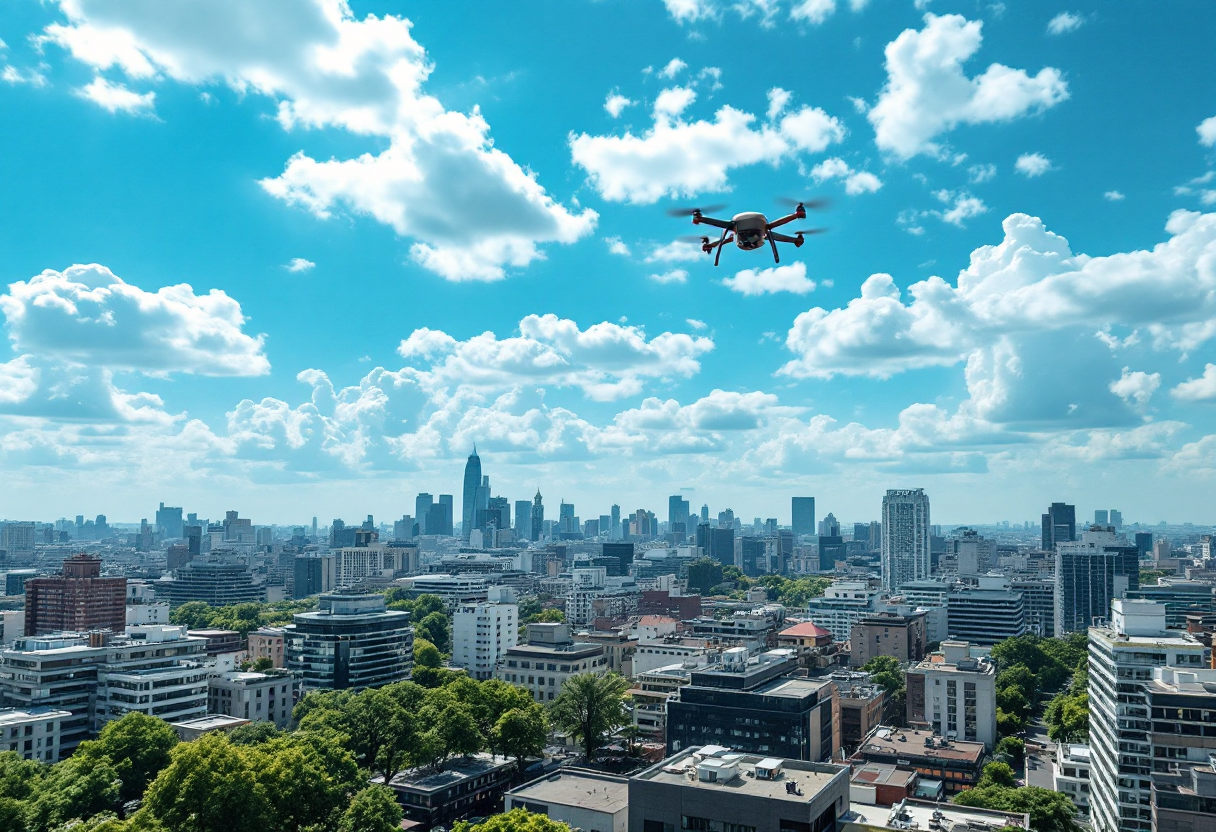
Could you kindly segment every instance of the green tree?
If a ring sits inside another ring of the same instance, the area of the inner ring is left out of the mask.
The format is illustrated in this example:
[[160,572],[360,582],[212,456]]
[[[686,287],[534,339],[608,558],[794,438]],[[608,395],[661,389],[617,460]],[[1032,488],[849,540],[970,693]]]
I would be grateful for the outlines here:
[[38,785],[37,790],[28,802],[27,825],[33,832],[43,832],[72,820],[88,818],[106,812],[116,812],[120,806],[120,792],[121,782],[114,768],[102,754],[78,753],[49,769]]
[[1007,713],[1015,715],[1021,720],[1025,720],[1030,711],[1030,703],[1022,690],[1017,687],[1012,686],[998,689],[996,693],[997,707]]
[[1075,822],[1076,809],[1071,799],[1065,794],[1038,787],[1028,787],[1012,788],[999,786],[976,787],[956,795],[951,799],[955,804],[1030,814],[1031,828],[1035,832],[1079,832],[1080,827]]
[[994,786],[1009,788],[1017,787],[1016,775],[1012,767],[1005,762],[989,762],[984,768],[982,775],[977,787],[982,788]]
[[998,707],[997,710],[997,723],[998,735],[1002,737],[1015,735],[1026,729],[1024,720],[1017,715],[1006,712]]
[[254,672],[264,672],[270,670],[274,667],[273,660],[268,657],[259,657],[250,665],[250,669]]
[[238,746],[253,745],[264,743],[283,734],[274,723],[266,721],[256,721],[238,727],[228,732],[228,736],[231,743]]
[[313,745],[286,737],[280,737],[261,745],[236,749],[244,758],[261,792],[269,804],[272,827],[281,832],[296,832],[317,825],[331,829],[347,803],[344,784],[331,777],[323,758]]
[[158,821],[175,832],[262,832],[275,827],[270,801],[244,753],[247,749],[232,745],[224,733],[214,732],[188,743],[181,743],[173,749],[171,764],[161,772],[149,787],[144,799],[144,808]]
[[24,759],[20,754],[10,751],[0,752],[0,799],[8,799],[18,801],[27,800],[33,794],[46,772],[46,768],[39,762]]
[[175,625],[184,626],[188,629],[202,629],[210,627],[214,610],[210,605],[200,601],[191,601],[183,604],[170,613],[170,622]]
[[170,763],[170,753],[179,741],[176,731],[163,720],[140,713],[133,712],[105,725],[95,743],[84,743],[76,754],[99,753],[109,760],[122,783],[120,798],[124,802],[141,798],[150,782]]
[[343,816],[339,828],[341,832],[397,832],[402,816],[402,811],[392,790],[382,785],[370,785],[355,794]]
[[525,758],[538,756],[543,752],[548,730],[547,721],[543,706],[533,702],[523,709],[514,708],[501,715],[493,730],[494,744],[507,756],[515,757],[518,771],[522,772]]
[[700,558],[688,565],[688,582],[689,590],[707,596],[711,590],[723,582],[723,569],[720,563],[710,558]]
[[553,820],[543,814],[531,813],[523,809],[515,809],[506,813],[494,815],[477,825],[473,825],[464,820],[453,825],[453,832],[570,832],[570,828],[567,824]]
[[1014,767],[1021,768],[1024,762],[1025,754],[1025,744],[1023,740],[1017,737],[1007,736],[999,740],[995,748],[996,754],[1006,756]]
[[874,656],[861,669],[870,674],[873,682],[883,687],[892,703],[891,707],[895,714],[904,714],[906,698],[906,675],[899,660],[890,656]]
[[438,668],[442,666],[443,656],[437,647],[430,641],[422,638],[416,638],[414,644],[414,657],[415,667]]
[[415,627],[418,634],[431,643],[442,653],[449,653],[451,648],[450,629],[450,621],[445,613],[437,611],[429,613],[424,617],[417,621]]
[[237,630],[244,639],[251,630],[257,629],[263,622],[263,609],[265,605],[254,602],[248,602],[239,604],[221,607],[214,610],[211,621],[211,626],[224,629]]
[[550,717],[553,723],[579,739],[588,762],[592,761],[594,753],[605,737],[625,725],[629,720],[623,697],[628,688],[628,682],[618,674],[611,672],[603,674],[589,673],[573,675],[566,680],[550,709]]
[[459,704],[451,704],[440,713],[436,725],[436,730],[443,744],[443,753],[445,757],[456,755],[468,756],[477,752],[483,747],[485,741],[467,707]]

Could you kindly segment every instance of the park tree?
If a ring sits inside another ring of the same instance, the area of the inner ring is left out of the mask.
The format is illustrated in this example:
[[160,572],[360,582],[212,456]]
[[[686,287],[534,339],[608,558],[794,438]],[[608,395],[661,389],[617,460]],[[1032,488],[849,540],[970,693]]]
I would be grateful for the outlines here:
[[1038,787],[1023,787],[1013,788],[996,785],[971,788],[954,796],[951,801],[959,805],[1030,814],[1032,832],[1081,832],[1076,822],[1076,808],[1069,795]]
[[394,792],[385,786],[372,784],[356,793],[342,817],[339,827],[340,832],[397,832],[402,818],[402,811]]
[[1012,766],[1019,768],[1023,765],[1025,754],[1025,744],[1023,740],[1017,737],[1008,736],[1001,739],[996,745],[995,750],[998,755],[1003,755],[1008,758]]
[[517,769],[522,772],[525,758],[538,756],[543,752],[548,730],[547,721],[543,706],[533,702],[523,708],[514,708],[503,714],[493,728],[494,744],[507,756],[514,757],[517,762]]
[[991,762],[984,766],[983,772],[977,787],[982,788],[994,786],[1014,789],[1017,785],[1015,772],[1008,763],[999,762]]
[[542,814],[529,812],[523,809],[515,809],[509,812],[491,816],[481,823],[474,825],[464,821],[454,824],[452,832],[570,832],[570,828],[567,824],[553,820]]
[[189,601],[174,609],[170,615],[170,623],[190,629],[202,629],[210,627],[214,609],[203,601]]
[[171,762],[150,785],[144,799],[144,809],[167,828],[184,832],[264,832],[275,827],[271,804],[241,748],[231,744],[225,734],[212,732],[190,743],[180,743],[171,754]]
[[107,812],[117,812],[121,804],[120,794],[121,782],[116,771],[104,755],[79,752],[75,755],[49,768],[27,803],[27,828],[32,832],[45,832],[73,820],[89,818]]
[[97,754],[107,758],[121,781],[120,799],[124,802],[141,798],[150,782],[170,763],[170,753],[180,740],[176,732],[166,721],[133,711],[105,725],[96,741],[82,744],[76,753],[86,755]]
[[240,746],[261,744],[284,734],[273,722],[265,721],[255,721],[228,731],[228,736],[231,743]]
[[623,698],[629,683],[617,673],[584,673],[571,676],[564,682],[560,691],[550,708],[550,717],[554,724],[576,736],[582,745],[588,763],[605,736],[624,726],[629,721]]
[[429,613],[415,624],[416,633],[433,644],[442,653],[447,653],[451,651],[450,620],[444,612],[437,611]]

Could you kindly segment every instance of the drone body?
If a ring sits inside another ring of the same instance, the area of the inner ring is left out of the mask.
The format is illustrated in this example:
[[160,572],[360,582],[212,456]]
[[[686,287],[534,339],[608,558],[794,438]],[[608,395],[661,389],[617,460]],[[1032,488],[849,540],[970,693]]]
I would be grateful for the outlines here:
[[690,215],[694,225],[709,225],[723,230],[718,241],[712,241],[708,236],[700,238],[701,248],[706,254],[715,253],[714,265],[718,265],[723,247],[733,241],[740,250],[750,251],[762,248],[767,242],[771,248],[775,262],[780,263],[777,242],[790,243],[799,248],[804,242],[804,234],[822,233],[823,229],[799,230],[792,236],[780,233],[774,230],[795,220],[806,218],[806,205],[819,208],[825,203],[812,201],[806,203],[798,201],[794,212],[770,222],[765,215],[759,212],[745,212],[737,214],[729,221],[706,216],[703,212],[716,210],[721,206],[687,209],[676,209],[669,212],[673,215]]

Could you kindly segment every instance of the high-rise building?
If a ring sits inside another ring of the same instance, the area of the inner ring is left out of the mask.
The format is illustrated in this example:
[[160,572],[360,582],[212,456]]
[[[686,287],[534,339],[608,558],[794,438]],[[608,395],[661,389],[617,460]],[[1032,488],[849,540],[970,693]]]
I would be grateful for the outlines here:
[[610,514],[611,518],[610,530],[611,529],[610,539],[615,540],[619,540],[624,539],[621,530],[621,514],[619,505],[614,504],[611,508]]
[[993,542],[986,539],[971,529],[961,529],[956,537],[946,540],[946,553],[953,558],[956,565],[957,573],[960,577],[972,577],[986,574],[995,564],[995,547]]
[[[791,505],[792,511],[792,528],[795,538],[805,535],[814,535],[816,530],[815,511],[815,497],[793,497]],[[709,513],[706,508],[705,513]]]
[[515,503],[515,523],[514,527],[517,540],[531,540],[532,522],[531,518],[532,504],[530,500],[517,500]]
[[1061,542],[1056,546],[1055,565],[1055,635],[1059,637],[1075,631],[1083,631],[1108,616],[1112,599],[1121,598],[1126,591],[1139,589],[1139,561],[1137,548],[1120,540],[1108,529],[1095,527],[1082,533],[1081,541]]
[[674,532],[677,524],[684,526],[683,531],[687,532],[687,526],[690,507],[689,502],[678,495],[669,496],[669,529]]
[[472,454],[468,457],[464,473],[462,493],[462,536],[464,541],[469,541],[471,531],[475,527],[477,503],[482,481],[482,472],[480,459],[474,446]]
[[201,601],[216,607],[248,602],[261,602],[266,600],[266,590],[264,585],[254,583],[252,574],[248,566],[235,560],[230,552],[214,551],[208,560],[194,560],[178,570],[173,580],[158,582],[157,589],[158,598],[163,595],[174,609],[187,601]]
[[1096,509],[1094,512],[1094,524],[1096,525],[1105,526],[1109,524],[1109,514],[1108,510],[1100,509]]
[[1138,551],[1138,555],[1141,560],[1146,560],[1151,558],[1153,550],[1153,536],[1151,532],[1136,532],[1134,539]]
[[930,500],[921,488],[901,490],[888,490],[882,502],[882,584],[885,589],[895,589],[906,583],[927,578],[931,575],[930,546]]
[[441,525],[438,531],[432,533],[449,537],[454,536],[454,497],[450,494],[440,494],[438,498],[438,504],[442,509]]
[[414,536],[414,519],[409,515],[403,515],[402,519],[394,521],[393,526],[393,539],[399,541],[412,539]]
[[155,521],[165,538],[174,539],[183,537],[182,507],[166,507],[162,501],[156,513]]
[[406,680],[412,667],[414,631],[409,622],[409,613],[385,609],[384,595],[323,595],[319,611],[294,614],[292,625],[286,626],[287,666],[299,678],[303,689],[348,689],[356,691]]
[[998,574],[979,576],[977,587],[964,587],[949,594],[947,604],[949,633],[952,638],[982,645],[993,645],[1005,639],[1023,635],[1027,631],[1023,593],[1010,587],[1010,579]]
[[840,537],[841,531],[839,521],[835,518],[834,513],[830,513],[819,523],[818,530],[819,536],[834,537]]
[[[4,552],[8,564],[27,564],[32,563],[35,553],[36,531],[36,523],[32,521],[7,521],[0,524],[0,551]],[[99,520],[104,521],[104,517],[99,516]]]
[[126,629],[125,601],[127,581],[125,577],[101,577],[101,560],[87,554],[79,554],[64,561],[60,575],[25,580],[25,634],[30,636],[63,631],[82,632],[105,629],[118,633]]
[[332,591],[335,587],[335,557],[331,554],[309,554],[297,556],[294,561],[293,599],[300,599]]
[[1058,543],[1075,541],[1076,535],[1075,506],[1062,503],[1051,503],[1048,512],[1042,515],[1042,537],[1041,546],[1043,550],[1052,551]]
[[1205,646],[1184,631],[1166,629],[1166,607],[1157,603],[1116,598],[1111,603],[1108,625],[1089,628],[1089,735],[1091,750],[1091,825],[1095,832],[1154,832],[1152,805],[1154,766],[1168,763],[1163,747],[1161,759],[1155,757],[1156,731],[1152,706],[1171,702],[1162,724],[1167,745],[1188,717],[1187,704],[1166,690],[1159,703],[1149,699],[1155,669],[1170,668],[1197,672],[1204,667]]
[[459,605],[452,618],[452,666],[465,669],[470,678],[480,681],[492,678],[495,667],[508,650],[516,645],[518,634],[518,609],[512,589],[505,587],[491,586],[487,601]]
[[427,528],[427,519],[434,504],[433,496],[429,493],[419,493],[416,498],[415,503],[415,511],[414,516],[419,527],[418,532],[419,535],[436,534]]
[[1114,527],[1117,531],[1121,529],[1123,522],[1121,511],[1113,509],[1109,510],[1109,524]]
[[539,488],[533,500],[531,512],[531,528],[530,541],[538,541],[542,539],[544,535],[544,512],[541,493]]
[[562,500],[559,504],[559,532],[562,534],[570,534],[579,531],[576,527],[575,522],[575,505]]
[[709,524],[709,508],[707,504],[703,504],[703,505],[700,511],[700,519],[701,523]]

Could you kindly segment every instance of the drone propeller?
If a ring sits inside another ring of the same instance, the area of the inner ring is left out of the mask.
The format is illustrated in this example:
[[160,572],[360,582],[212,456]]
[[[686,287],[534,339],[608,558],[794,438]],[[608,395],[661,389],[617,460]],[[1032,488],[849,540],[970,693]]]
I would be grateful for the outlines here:
[[726,207],[723,203],[722,204],[708,205],[700,207],[676,208],[671,208],[667,210],[667,214],[674,217],[691,216],[697,213],[703,214],[716,212]]
[[794,207],[801,205],[807,210],[811,210],[827,208],[830,204],[829,200],[824,198],[802,200],[786,197],[778,197],[776,201],[782,204]]
[[676,238],[679,242],[689,243],[706,244],[709,242],[709,236],[683,235]]
[[816,228],[812,229],[806,229],[788,232],[797,235],[810,235],[826,233],[829,229],[825,228]]

